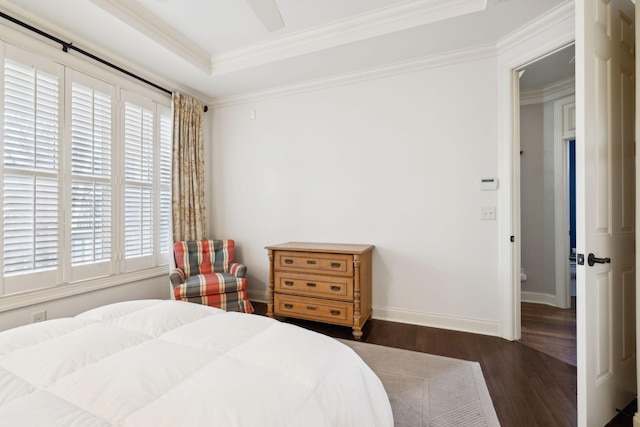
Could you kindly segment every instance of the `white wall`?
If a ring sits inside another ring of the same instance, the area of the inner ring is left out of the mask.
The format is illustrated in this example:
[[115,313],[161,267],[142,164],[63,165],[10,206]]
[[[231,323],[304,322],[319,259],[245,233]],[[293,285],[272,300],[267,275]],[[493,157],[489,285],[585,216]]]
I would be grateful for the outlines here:
[[520,109],[520,146],[522,153],[520,157],[521,191],[521,266],[525,271],[528,279],[522,283],[522,300],[532,302],[554,303],[556,295],[556,280],[555,261],[556,251],[555,220],[555,143],[554,137],[555,123],[554,100],[523,105]]
[[52,319],[73,316],[90,309],[111,303],[139,299],[170,299],[169,285],[168,276],[156,277],[127,284],[106,288],[91,292],[76,295],[0,312],[0,331],[27,324],[32,323],[32,313],[46,310],[47,319]]
[[[374,244],[373,269],[374,317],[498,335],[500,317],[497,221],[480,221],[480,207],[497,205],[499,191],[479,191],[480,178],[498,176],[497,111],[497,69],[494,55],[470,61],[254,102],[216,108],[213,119],[211,234],[217,238],[234,238],[238,244],[238,259],[248,265],[250,297],[265,299],[268,279],[267,253],[263,246],[289,241],[308,241]],[[255,120],[250,120],[250,111],[255,111]]]
[[520,148],[522,152],[520,156],[521,196],[521,265],[527,276],[527,280],[522,282],[522,293],[531,292],[540,293],[544,292],[545,271],[544,266],[544,217],[543,213],[544,187],[543,183],[544,167],[544,115],[542,102],[521,106],[520,111]]
[[[544,237],[544,253],[545,275],[543,292],[547,295],[556,295],[556,268],[555,264],[556,254],[555,196],[556,174],[555,167],[556,163],[555,156],[555,146],[554,133],[555,129],[554,110],[554,101],[544,102],[544,166],[543,175],[544,197],[543,205],[544,225],[543,233]],[[567,253],[565,258],[567,263],[569,254]],[[569,232],[567,227],[566,236]],[[565,203],[568,205],[568,198]]]

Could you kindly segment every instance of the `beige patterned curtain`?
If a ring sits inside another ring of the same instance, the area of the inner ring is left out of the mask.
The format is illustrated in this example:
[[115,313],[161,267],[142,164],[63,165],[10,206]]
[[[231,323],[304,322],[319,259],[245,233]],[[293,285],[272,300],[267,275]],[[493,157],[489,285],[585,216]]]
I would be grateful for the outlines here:
[[202,122],[204,104],[189,96],[173,93],[173,148],[172,171],[172,205],[173,227],[173,241],[194,240],[201,240],[206,238],[205,208],[204,197],[203,127]]

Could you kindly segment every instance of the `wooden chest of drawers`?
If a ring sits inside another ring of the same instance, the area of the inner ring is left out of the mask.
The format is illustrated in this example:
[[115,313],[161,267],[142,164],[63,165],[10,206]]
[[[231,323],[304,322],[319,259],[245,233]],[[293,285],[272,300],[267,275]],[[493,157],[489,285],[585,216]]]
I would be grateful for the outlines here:
[[359,340],[362,335],[362,327],[371,315],[372,308],[371,297],[371,254],[374,247],[367,245],[309,243],[290,242],[267,247],[270,265],[269,280],[269,294],[267,316],[282,316],[298,318],[352,327],[354,337]]

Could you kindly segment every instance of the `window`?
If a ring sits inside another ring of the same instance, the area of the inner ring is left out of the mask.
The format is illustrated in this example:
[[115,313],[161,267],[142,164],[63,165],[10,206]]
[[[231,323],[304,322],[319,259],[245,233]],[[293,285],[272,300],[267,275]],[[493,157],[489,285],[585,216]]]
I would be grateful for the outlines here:
[[113,159],[113,126],[115,87],[109,84],[69,69],[66,75],[70,94],[70,167],[71,171],[70,208],[70,245],[71,281],[112,273],[113,249],[113,202],[114,184],[112,171]]
[[143,268],[158,262],[167,263],[170,244],[170,225],[171,121],[171,110],[166,106],[160,106],[127,91],[123,91],[122,98],[124,103],[123,120],[124,190],[124,258],[126,271]]
[[125,228],[125,259],[136,257],[149,256],[153,254],[153,236],[154,218],[152,206],[153,190],[153,112],[149,109],[135,104],[127,100],[125,104],[124,115],[124,156],[125,196],[124,200]]
[[3,185],[2,197],[3,203],[3,274],[5,278],[5,292],[19,292],[26,281],[33,282],[32,288],[44,287],[43,282],[56,284],[59,277],[60,255],[59,251],[60,227],[60,157],[59,153],[60,93],[61,69],[57,64],[48,62],[22,51],[7,47],[4,62],[4,96],[3,145],[2,149]]
[[91,76],[6,44],[2,86],[2,188],[3,214],[2,233],[2,283],[0,296],[152,268],[168,263],[170,248],[170,199],[171,115],[168,97],[155,94],[131,84],[126,87]]

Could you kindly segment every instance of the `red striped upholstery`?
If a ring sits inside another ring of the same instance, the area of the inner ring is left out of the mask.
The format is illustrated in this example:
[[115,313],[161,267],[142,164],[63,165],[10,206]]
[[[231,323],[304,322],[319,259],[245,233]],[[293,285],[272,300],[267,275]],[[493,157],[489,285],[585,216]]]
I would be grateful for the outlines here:
[[174,291],[177,295],[179,292],[181,297],[185,296],[190,297],[202,295],[209,295],[235,291],[245,290],[246,278],[240,278],[224,273],[208,273],[206,274],[198,274],[187,277],[183,283],[175,287]]
[[238,311],[252,313],[253,309],[246,295],[246,265],[234,262],[235,241],[231,240],[203,240],[201,241],[183,241],[174,243],[174,254],[177,268],[171,273],[170,278],[176,299],[203,304],[224,309],[228,311]]
[[219,294],[181,298],[181,300],[204,305],[208,305],[214,307],[221,308],[227,311],[233,311],[249,313],[253,313],[253,308],[246,295],[246,291],[241,291],[237,292],[230,292]]

